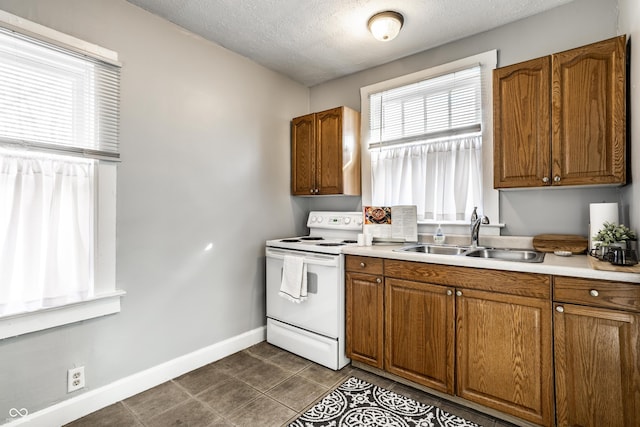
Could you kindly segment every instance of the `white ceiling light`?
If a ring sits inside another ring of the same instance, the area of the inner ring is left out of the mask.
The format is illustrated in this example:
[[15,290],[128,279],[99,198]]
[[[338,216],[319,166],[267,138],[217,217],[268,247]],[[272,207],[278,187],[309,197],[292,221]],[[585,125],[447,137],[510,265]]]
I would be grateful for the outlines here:
[[369,29],[374,37],[375,38],[380,41],[390,41],[396,37],[402,27],[404,20],[402,14],[392,11],[384,11],[386,12],[381,12],[374,15],[369,19],[368,24]]

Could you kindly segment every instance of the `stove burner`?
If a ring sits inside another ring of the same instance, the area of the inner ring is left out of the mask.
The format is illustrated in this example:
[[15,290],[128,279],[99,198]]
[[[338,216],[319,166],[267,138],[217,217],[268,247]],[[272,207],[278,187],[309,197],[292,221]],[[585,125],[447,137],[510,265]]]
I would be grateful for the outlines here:
[[304,236],[306,237],[301,237],[300,240],[311,241],[324,240],[324,238],[319,236]]
[[327,243],[318,243],[315,245],[320,246],[329,247],[342,246],[346,244],[344,243],[333,243],[329,242]]
[[282,242],[289,243],[293,243],[300,242],[301,240],[293,238],[294,239],[285,239],[279,240]]
[[350,244],[357,243],[357,240],[343,240],[342,243],[346,244]]

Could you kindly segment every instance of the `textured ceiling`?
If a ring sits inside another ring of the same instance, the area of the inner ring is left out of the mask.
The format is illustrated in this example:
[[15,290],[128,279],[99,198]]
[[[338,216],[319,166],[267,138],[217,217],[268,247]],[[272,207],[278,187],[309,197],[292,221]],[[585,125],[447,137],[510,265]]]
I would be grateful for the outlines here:
[[[573,0],[308,0],[127,0],[188,30],[274,70],[282,73],[307,86],[312,86],[339,77],[379,65],[523,18],[568,3]],[[371,15],[384,10],[395,10],[405,17],[404,27],[397,38],[389,42],[377,42],[368,31],[367,22]]]

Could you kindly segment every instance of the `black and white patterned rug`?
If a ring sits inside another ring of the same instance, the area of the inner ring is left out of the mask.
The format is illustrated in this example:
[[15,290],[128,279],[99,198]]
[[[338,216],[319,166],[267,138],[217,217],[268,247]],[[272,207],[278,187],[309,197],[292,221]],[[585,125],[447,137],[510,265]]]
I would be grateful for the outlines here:
[[426,405],[409,398],[359,379],[351,377],[294,421],[288,427],[354,427],[358,426],[379,427],[480,427],[479,425],[442,410],[435,406]]

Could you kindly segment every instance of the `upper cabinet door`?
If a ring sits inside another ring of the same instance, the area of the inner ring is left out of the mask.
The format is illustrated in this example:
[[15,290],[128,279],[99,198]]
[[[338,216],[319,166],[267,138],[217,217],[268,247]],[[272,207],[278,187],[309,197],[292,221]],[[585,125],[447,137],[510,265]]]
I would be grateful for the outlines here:
[[315,165],[316,147],[315,114],[310,114],[292,119],[291,132],[291,146],[292,190],[292,194],[297,195],[309,195],[313,194],[316,187],[315,178]]
[[626,51],[626,36],[615,38],[552,55],[501,68],[495,70],[493,80],[494,106],[494,188],[501,188],[609,184],[626,184]]
[[550,58],[548,56],[501,68],[495,70],[493,75],[494,143],[494,188],[526,187],[546,185],[550,185],[550,157],[551,153],[550,120],[550,77],[551,73]]
[[316,114],[317,144],[317,165],[318,169],[317,174],[319,194],[343,194],[342,159],[342,147],[343,143],[342,124],[343,120],[342,107],[332,109],[317,113]]
[[552,60],[553,91],[552,95],[553,175],[554,185],[626,183],[626,165],[625,146],[626,142],[625,79],[626,68],[625,63],[625,35],[553,55]]
[[300,196],[331,195],[361,195],[360,160],[360,113],[347,107],[343,106],[295,118],[291,121],[291,167],[291,182],[292,194]]

